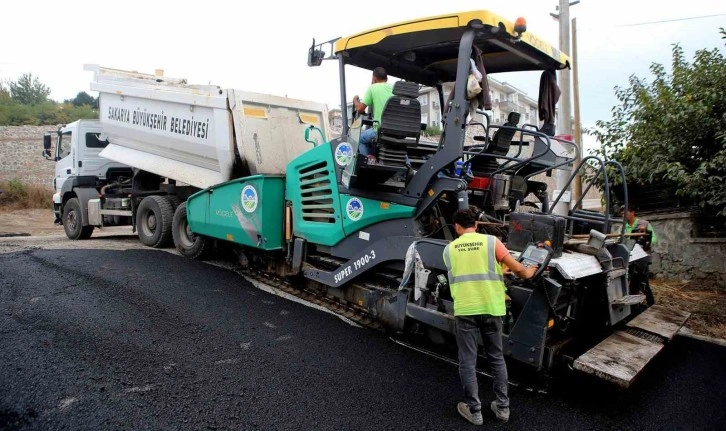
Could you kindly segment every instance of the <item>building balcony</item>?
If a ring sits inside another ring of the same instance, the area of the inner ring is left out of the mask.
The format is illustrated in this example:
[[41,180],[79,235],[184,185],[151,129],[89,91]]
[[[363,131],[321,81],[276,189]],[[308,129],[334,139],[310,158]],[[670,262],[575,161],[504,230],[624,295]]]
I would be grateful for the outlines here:
[[498,107],[501,111],[508,111],[506,112],[516,111],[518,108],[516,103],[512,101],[505,99],[501,100],[495,99],[493,101],[493,105]]

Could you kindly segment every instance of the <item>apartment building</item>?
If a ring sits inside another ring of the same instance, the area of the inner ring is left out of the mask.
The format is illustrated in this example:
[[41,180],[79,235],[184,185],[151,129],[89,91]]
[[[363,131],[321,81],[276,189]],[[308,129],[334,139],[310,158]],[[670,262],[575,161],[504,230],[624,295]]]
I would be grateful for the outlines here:
[[[524,92],[510,84],[488,77],[492,107],[492,124],[503,124],[510,112],[519,112],[522,116],[519,125],[526,124],[538,125],[537,110],[537,100],[530,97]],[[430,87],[423,87],[420,91],[419,101],[421,106],[421,122],[431,127],[441,127],[441,114],[439,94],[436,88]],[[453,83],[448,83],[443,85],[445,103],[450,93]]]

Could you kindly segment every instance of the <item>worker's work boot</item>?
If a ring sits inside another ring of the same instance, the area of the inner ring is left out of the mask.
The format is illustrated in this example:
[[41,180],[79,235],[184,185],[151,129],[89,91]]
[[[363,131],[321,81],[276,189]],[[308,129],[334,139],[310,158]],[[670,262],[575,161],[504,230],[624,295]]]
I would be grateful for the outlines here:
[[498,420],[502,422],[508,422],[510,414],[509,407],[501,408],[496,404],[496,401],[492,401],[491,405],[491,409],[497,419]]
[[464,402],[459,402],[457,405],[457,409],[460,415],[471,423],[475,425],[483,425],[483,417],[481,411],[473,413],[470,410],[469,406]]

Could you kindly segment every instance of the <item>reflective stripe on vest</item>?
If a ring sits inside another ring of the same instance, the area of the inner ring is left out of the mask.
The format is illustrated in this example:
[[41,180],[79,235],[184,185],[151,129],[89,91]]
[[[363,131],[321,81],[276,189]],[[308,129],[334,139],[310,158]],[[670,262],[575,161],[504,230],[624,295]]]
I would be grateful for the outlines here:
[[449,270],[448,277],[454,302],[454,315],[463,315],[488,314],[496,316],[505,315],[504,293],[505,289],[501,266],[496,259],[496,237],[475,233],[466,233],[445,247],[443,255],[444,262]]

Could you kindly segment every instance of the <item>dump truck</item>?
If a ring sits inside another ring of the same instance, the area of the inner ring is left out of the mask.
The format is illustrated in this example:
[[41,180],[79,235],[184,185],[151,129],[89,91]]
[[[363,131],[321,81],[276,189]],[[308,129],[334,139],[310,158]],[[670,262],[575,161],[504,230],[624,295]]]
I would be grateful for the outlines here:
[[[78,120],[44,136],[44,155],[56,161],[53,204],[56,222],[61,223],[68,237],[75,240],[89,238],[97,227],[130,225],[137,233],[141,242],[152,247],[165,247],[172,241],[173,214],[179,204],[196,191],[242,176],[261,174],[275,175],[284,173],[287,163],[314,143],[330,136],[326,104],[209,85],[187,85],[185,79],[163,77],[163,72],[147,74],[102,67],[98,65],[86,65],[84,69],[94,73],[89,89],[99,92],[99,120]],[[306,142],[302,136],[311,125],[318,130]]]

